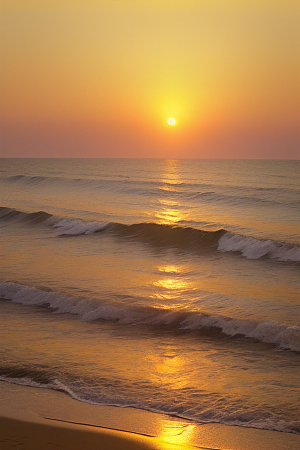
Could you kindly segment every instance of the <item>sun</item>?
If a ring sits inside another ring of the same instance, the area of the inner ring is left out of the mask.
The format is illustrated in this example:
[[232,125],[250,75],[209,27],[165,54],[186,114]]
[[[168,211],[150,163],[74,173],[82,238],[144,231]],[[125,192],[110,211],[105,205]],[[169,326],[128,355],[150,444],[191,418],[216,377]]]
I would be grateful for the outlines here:
[[167,122],[169,126],[174,126],[176,124],[176,120],[172,117],[171,117],[167,119]]

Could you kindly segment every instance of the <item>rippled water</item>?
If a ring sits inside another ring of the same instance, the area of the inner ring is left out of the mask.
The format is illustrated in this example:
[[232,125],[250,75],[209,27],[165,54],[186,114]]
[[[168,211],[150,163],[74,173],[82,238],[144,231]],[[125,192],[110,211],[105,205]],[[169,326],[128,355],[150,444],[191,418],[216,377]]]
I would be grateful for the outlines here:
[[1,379],[24,384],[63,390],[78,400],[101,404],[128,405],[163,413],[170,413],[199,422],[216,422],[299,433],[299,359],[300,343],[299,276],[300,247],[299,236],[299,163],[294,161],[88,160],[11,160],[1,161],[1,298]]

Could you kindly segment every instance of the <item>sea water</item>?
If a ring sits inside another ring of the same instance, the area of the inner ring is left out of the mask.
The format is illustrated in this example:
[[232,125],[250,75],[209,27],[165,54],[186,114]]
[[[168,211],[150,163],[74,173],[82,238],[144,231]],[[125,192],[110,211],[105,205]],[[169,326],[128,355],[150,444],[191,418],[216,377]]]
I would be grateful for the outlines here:
[[299,161],[91,159],[7,159],[1,161],[1,284],[0,288],[1,346],[0,379],[15,383],[63,391],[78,401],[124,407],[129,406],[176,416],[202,423],[212,422],[296,433],[300,433],[299,412],[300,313],[299,284],[300,243],[299,238]]

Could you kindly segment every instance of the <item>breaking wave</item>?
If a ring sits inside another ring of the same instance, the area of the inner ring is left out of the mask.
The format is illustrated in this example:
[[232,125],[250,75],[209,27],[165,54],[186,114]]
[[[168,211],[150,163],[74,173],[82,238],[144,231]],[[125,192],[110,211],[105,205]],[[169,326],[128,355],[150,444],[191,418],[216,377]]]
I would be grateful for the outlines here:
[[[201,402],[196,402],[193,398],[189,397],[184,401],[179,391],[174,392],[172,397],[168,396],[163,399],[159,394],[159,400],[151,397],[147,391],[143,396],[124,396],[122,392],[128,392],[130,386],[124,381],[120,387],[120,380],[101,378],[101,387],[96,379],[92,380],[96,384],[97,388],[89,386],[91,379],[86,380],[82,378],[74,383],[68,373],[61,374],[53,373],[50,367],[47,379],[43,381],[39,379],[39,371],[34,367],[0,367],[0,381],[5,381],[13,384],[53,390],[63,392],[75,400],[94,405],[104,405],[120,407],[130,407],[162,414],[171,415],[175,417],[200,423],[219,423],[244,427],[278,431],[296,434],[300,434],[299,421],[295,419],[285,419],[286,411],[276,409],[265,411],[255,403],[249,403],[237,409],[236,403],[228,396],[205,393],[199,393],[197,398]],[[139,392],[140,385],[136,382],[134,388]],[[145,382],[141,387],[145,393]],[[157,386],[152,386],[152,390],[157,390]]]
[[52,215],[43,211],[32,213],[27,213],[16,210],[12,208],[4,207],[0,207],[0,220],[4,221],[19,222],[23,222],[31,224],[39,224],[43,223],[54,228],[57,228],[59,232],[58,236],[68,236],[89,235],[107,228],[111,224],[108,222],[104,222],[96,221],[88,222],[78,219],[68,219],[55,216]]
[[109,232],[120,239],[126,238],[127,243],[129,238],[155,247],[171,247],[186,251],[199,251],[206,248],[222,252],[238,252],[248,259],[258,259],[265,257],[287,262],[300,262],[300,246],[284,243],[269,239],[265,240],[233,233],[224,229],[220,229],[215,231],[208,231],[190,227],[185,227],[152,223],[139,223],[130,225],[118,223],[95,221],[87,222],[80,219],[64,218],[52,215],[43,211],[28,213],[18,211],[12,208],[4,207],[0,207],[0,221],[6,221],[16,223],[23,223],[31,225],[43,224],[58,230],[58,236],[73,236],[88,235],[99,232]]
[[271,321],[258,322],[253,320],[235,318],[214,314],[183,310],[165,309],[147,306],[129,307],[122,307],[118,304],[101,303],[95,299],[70,297],[61,293],[44,291],[39,289],[15,283],[3,282],[0,286],[0,297],[13,302],[31,306],[46,306],[58,313],[67,313],[76,315],[83,321],[93,321],[100,320],[128,325],[137,325],[172,328],[177,330],[198,331],[206,335],[219,333],[229,336],[235,336],[239,335],[275,345],[282,349],[300,352],[300,327]]
[[265,256],[282,261],[300,262],[300,246],[281,243],[270,239],[268,240],[263,240],[227,232],[218,240],[218,250],[224,252],[239,252],[248,259],[258,259]]

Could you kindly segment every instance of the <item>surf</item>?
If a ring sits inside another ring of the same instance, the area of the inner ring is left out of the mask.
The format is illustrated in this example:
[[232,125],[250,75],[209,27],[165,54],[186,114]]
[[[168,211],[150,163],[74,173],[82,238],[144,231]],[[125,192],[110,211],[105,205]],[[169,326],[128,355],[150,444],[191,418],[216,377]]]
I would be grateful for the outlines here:
[[156,247],[173,248],[193,252],[208,249],[225,253],[236,252],[249,259],[259,259],[263,257],[283,262],[300,262],[300,246],[280,242],[270,239],[258,239],[251,236],[236,234],[225,229],[220,229],[213,231],[202,230],[197,228],[147,222],[132,224],[127,224],[99,221],[85,221],[81,219],[66,218],[58,217],[44,211],[28,213],[7,207],[0,207],[0,221],[24,224],[33,226],[43,224],[57,230],[57,236],[80,236],[103,232],[109,232],[119,239],[136,240],[144,244]]
[[28,306],[44,306],[58,314],[70,314],[75,315],[81,320],[86,322],[103,321],[124,325],[147,326],[154,329],[157,327],[186,332],[199,332],[204,335],[222,338],[222,335],[233,336],[241,336],[276,345],[283,350],[291,350],[300,352],[300,327],[277,322],[273,320],[258,321],[208,313],[200,311],[193,311],[161,308],[152,306],[128,306],[112,302],[105,302],[95,299],[71,297],[62,293],[42,290],[37,288],[16,283],[2,282],[0,286],[0,298]]

